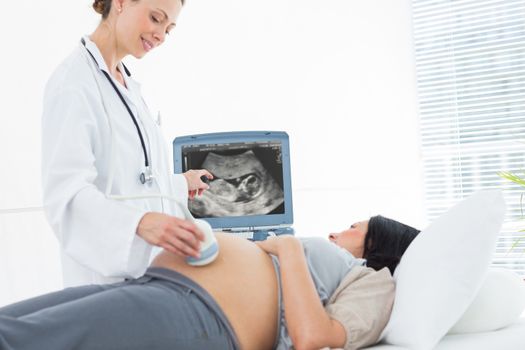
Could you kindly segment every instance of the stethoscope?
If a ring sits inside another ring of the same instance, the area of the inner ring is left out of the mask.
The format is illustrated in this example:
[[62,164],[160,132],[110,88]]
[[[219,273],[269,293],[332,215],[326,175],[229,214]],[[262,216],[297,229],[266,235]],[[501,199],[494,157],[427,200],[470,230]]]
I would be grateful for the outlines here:
[[[118,88],[113,81],[108,72],[101,69],[97,61],[93,55],[87,47],[84,38],[82,38],[81,42],[99,69],[105,76],[115,91],[126,108],[135,126],[140,139],[141,144],[143,151],[145,162],[145,171],[140,174],[139,178],[141,183],[144,184],[148,183],[149,184],[153,182],[154,176],[150,167],[150,163],[145,144],[144,139],[136,118],[124,98],[122,94]],[[131,74],[127,67],[122,63],[122,65],[128,77],[132,75]]]

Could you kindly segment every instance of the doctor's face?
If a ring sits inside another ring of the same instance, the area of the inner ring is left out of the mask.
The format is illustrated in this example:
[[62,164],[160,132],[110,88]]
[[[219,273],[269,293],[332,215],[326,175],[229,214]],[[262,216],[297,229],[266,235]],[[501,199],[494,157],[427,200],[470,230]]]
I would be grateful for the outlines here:
[[329,233],[329,240],[334,243],[350,252],[354,257],[358,258],[362,258],[364,254],[364,243],[366,235],[368,228],[368,220],[354,223],[349,228],[338,233]]
[[128,54],[130,54],[137,58],[140,58],[153,49],[160,45],[165,41],[166,37],[174,27],[182,6],[181,0],[141,0],[137,1],[127,0],[117,0],[116,2],[121,4],[122,11],[118,13],[117,32],[117,36],[119,39],[119,46]]

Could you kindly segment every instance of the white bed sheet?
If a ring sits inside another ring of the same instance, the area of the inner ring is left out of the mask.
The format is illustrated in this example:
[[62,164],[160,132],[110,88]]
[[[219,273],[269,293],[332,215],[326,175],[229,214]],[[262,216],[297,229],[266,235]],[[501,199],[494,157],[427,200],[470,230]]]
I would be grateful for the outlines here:
[[[525,317],[521,317],[517,322],[509,326],[499,330],[491,332],[449,335],[445,336],[439,343],[434,350],[521,350],[525,349]],[[377,345],[365,349],[372,350],[406,350],[405,348],[389,345]]]

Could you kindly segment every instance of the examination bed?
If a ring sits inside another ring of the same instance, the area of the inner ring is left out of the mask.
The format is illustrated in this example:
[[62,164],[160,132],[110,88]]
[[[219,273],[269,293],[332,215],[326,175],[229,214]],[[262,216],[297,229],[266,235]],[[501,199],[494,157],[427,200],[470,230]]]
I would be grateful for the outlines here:
[[[488,332],[475,333],[455,334],[447,335],[443,337],[434,349],[437,350],[520,350],[525,349],[525,314],[516,322],[506,327],[499,330]],[[407,350],[407,348],[393,345],[379,344],[365,349],[369,350]]]

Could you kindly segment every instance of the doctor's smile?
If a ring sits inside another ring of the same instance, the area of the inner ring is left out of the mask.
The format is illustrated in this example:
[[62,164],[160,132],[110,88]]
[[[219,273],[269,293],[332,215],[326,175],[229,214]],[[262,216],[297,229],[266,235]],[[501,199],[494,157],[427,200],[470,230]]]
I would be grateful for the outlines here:
[[148,52],[152,49],[154,48],[153,44],[145,39],[142,39],[143,46],[145,51]]

